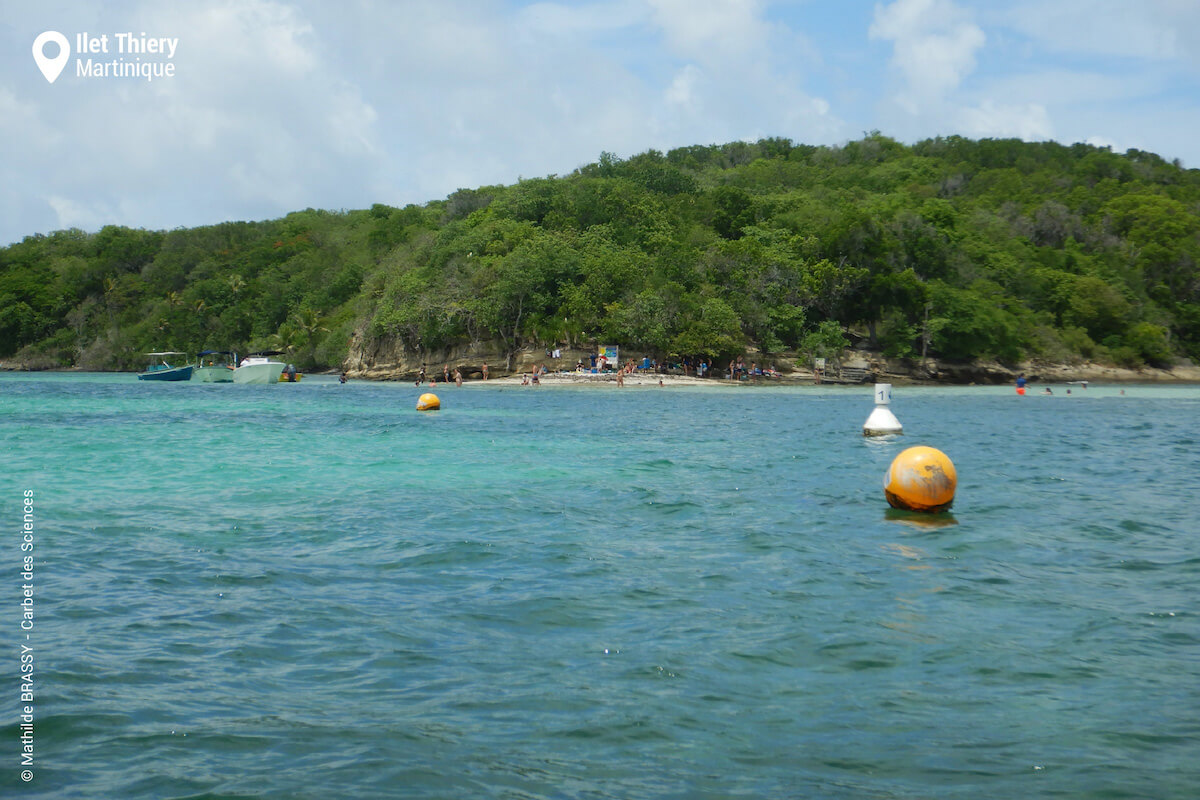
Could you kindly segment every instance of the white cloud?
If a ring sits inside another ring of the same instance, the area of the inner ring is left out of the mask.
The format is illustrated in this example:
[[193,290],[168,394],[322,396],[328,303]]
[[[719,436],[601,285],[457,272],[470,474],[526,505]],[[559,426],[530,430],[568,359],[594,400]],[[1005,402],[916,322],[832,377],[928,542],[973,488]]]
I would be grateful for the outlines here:
[[663,31],[668,46],[677,56],[703,62],[728,59],[761,51],[769,35],[770,28],[762,18],[763,4],[755,0],[647,0],[656,23]]
[[1077,107],[1085,105],[1122,103],[1162,91],[1161,83],[1150,75],[1130,71],[1114,75],[1094,71],[1072,70],[1033,64],[1022,64],[1019,72],[1009,72],[987,76],[978,75],[975,83],[977,95],[995,98],[1015,98],[1049,107]]
[[[893,46],[892,63],[902,79],[883,108],[886,116],[889,108],[901,112],[890,117],[896,128],[914,138],[952,132],[978,138],[999,138],[1014,137],[1029,140],[1044,140],[1054,136],[1054,127],[1047,104],[1035,101],[1037,90],[1045,87],[1032,75],[1022,92],[992,91],[986,86],[996,79],[977,77],[978,59],[988,41],[985,33],[967,12],[950,0],[897,0],[889,5],[877,5],[867,37],[891,42]],[[1006,75],[1005,81],[1016,80]]]
[[96,228],[101,226],[109,214],[98,214],[93,210],[82,206],[70,198],[57,195],[50,195],[46,199],[56,215],[56,228],[63,229],[74,227],[87,228]]
[[1200,4],[1190,0],[1142,0],[1136,3],[1125,0],[1056,0],[1052,2],[1025,0],[990,12],[995,24],[1012,28],[1056,51],[1155,60],[1200,60]]
[[[175,77],[149,83],[116,79],[59,79],[54,94],[40,93],[31,113],[53,119],[59,140],[53,147],[40,140],[36,119],[23,121],[15,139],[32,156],[26,169],[39,177],[26,183],[24,203],[53,210],[55,223],[93,227],[113,223],[156,228],[241,218],[274,216],[307,206],[337,207],[350,203],[361,187],[375,185],[375,160],[381,151],[375,112],[352,83],[338,79],[313,26],[301,10],[270,0],[213,3],[164,6],[146,2],[93,22],[89,30],[110,33],[134,27],[149,34],[179,37]],[[80,29],[67,21],[60,25],[70,33]]]
[[696,95],[696,85],[703,79],[700,71],[694,64],[688,64],[676,73],[672,82],[665,92],[665,98],[668,104],[681,107],[687,111],[694,113],[700,110],[698,106],[698,99]]
[[968,18],[964,12],[949,0],[896,0],[890,6],[876,5],[873,21],[868,31],[868,38],[893,41],[893,63],[904,76],[905,88],[895,97],[902,107],[914,114],[931,103],[936,103],[958,87],[976,67],[975,53],[987,41],[984,32]]
[[518,10],[518,28],[538,36],[573,37],[615,32],[648,21],[649,9],[635,0],[623,0],[619,2],[597,2],[584,5],[572,5],[550,2],[537,2]]
[[1053,137],[1053,128],[1045,107],[1035,104],[1007,104],[995,102],[989,99],[976,106],[962,109],[960,131],[966,135],[977,138],[1006,138],[1013,137],[1031,141],[1046,140]]

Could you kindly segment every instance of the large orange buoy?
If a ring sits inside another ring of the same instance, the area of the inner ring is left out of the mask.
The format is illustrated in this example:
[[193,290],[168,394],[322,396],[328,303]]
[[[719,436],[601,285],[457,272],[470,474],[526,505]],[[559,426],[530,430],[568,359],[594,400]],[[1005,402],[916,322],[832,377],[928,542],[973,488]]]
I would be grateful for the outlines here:
[[887,501],[894,508],[924,512],[937,512],[947,510],[953,502],[957,483],[956,470],[951,460],[942,452],[932,447],[918,446],[906,449],[894,459],[885,475],[883,484]]
[[424,393],[419,398],[416,406],[416,410],[421,411],[436,410],[440,410],[440,400],[435,394],[429,393]]

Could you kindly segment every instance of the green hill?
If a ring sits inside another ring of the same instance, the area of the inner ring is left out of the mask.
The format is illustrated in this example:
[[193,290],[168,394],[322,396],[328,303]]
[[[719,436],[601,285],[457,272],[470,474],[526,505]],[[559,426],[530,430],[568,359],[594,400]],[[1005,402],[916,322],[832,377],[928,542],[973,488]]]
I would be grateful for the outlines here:
[[162,232],[109,227],[91,235],[75,229],[31,237],[0,250],[0,359],[39,367],[132,368],[146,351],[276,347],[307,368],[340,366],[352,335],[399,342],[415,353],[472,341],[493,341],[503,349],[598,339],[667,356],[728,357],[751,346],[768,352],[801,347],[807,337],[837,337],[838,328],[893,357],[926,354],[952,360],[1041,358],[1063,362],[1086,359],[1131,366],[1200,357],[1200,173],[1135,149],[1119,155],[1090,145],[937,138],[908,146],[874,133],[840,147],[815,147],[776,139],[648,152],[623,160],[609,154],[571,174],[457,191],[441,202],[345,212],[302,211],[268,222],[238,222]]

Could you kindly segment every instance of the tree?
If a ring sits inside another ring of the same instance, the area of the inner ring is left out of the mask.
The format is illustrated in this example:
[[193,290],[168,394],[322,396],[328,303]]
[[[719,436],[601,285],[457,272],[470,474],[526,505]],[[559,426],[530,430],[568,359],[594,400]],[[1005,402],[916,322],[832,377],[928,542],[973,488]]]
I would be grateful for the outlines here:
[[319,340],[318,333],[328,333],[329,329],[321,324],[320,315],[312,309],[303,309],[291,315],[290,319],[301,340],[307,348],[307,360],[310,365],[316,362],[315,353]]
[[841,325],[831,320],[826,320],[818,324],[815,329],[806,334],[800,343],[800,351],[804,354],[807,365],[812,369],[816,369],[817,359],[821,358],[830,360],[834,365],[835,369],[840,369],[840,354],[851,344],[845,336]]

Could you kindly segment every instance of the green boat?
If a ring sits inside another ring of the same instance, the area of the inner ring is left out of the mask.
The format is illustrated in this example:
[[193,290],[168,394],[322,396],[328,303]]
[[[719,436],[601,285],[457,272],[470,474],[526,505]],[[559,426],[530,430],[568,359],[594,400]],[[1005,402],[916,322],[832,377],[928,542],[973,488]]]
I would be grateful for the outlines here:
[[197,356],[197,364],[193,372],[193,379],[202,382],[233,382],[234,365],[237,361],[236,353],[229,351],[217,351],[207,350],[200,352]]

